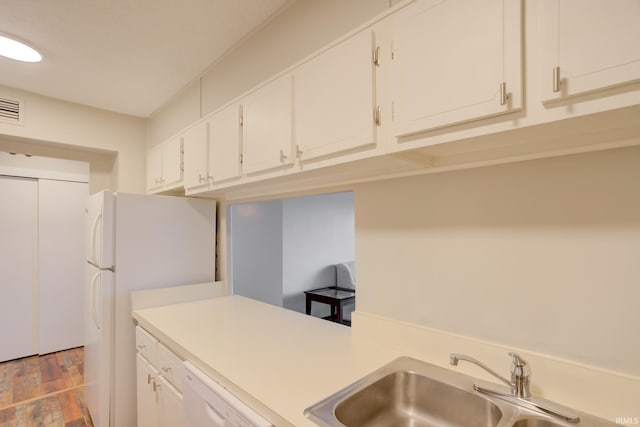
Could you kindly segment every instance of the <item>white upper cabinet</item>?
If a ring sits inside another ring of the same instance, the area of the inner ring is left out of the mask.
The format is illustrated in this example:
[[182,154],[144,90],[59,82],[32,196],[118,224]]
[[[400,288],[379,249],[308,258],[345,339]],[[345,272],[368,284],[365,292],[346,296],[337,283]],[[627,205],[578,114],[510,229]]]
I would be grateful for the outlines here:
[[178,184],[182,183],[183,178],[182,163],[182,139],[178,137],[170,140],[162,144],[162,177],[163,185],[171,187]]
[[243,134],[243,169],[245,173],[254,173],[293,164],[292,117],[292,75],[287,74],[269,83],[247,96],[243,101],[243,113],[244,117]]
[[295,139],[298,157],[301,161],[375,144],[376,138],[374,115],[375,108],[374,91],[374,66],[372,56],[375,47],[374,33],[370,30],[365,30],[330,49],[294,70],[294,103]]
[[241,124],[241,105],[236,103],[216,113],[208,120],[209,132],[209,169],[213,182],[217,182],[224,181],[239,177],[241,173],[240,163],[242,127]]
[[640,80],[640,0],[543,0],[541,7],[542,43],[542,56],[540,74],[541,95],[543,102],[595,91]]
[[162,175],[162,145],[157,145],[152,148],[148,151],[147,160],[147,187],[150,191],[158,188],[162,185],[161,181]]
[[208,150],[207,146],[208,132],[208,124],[203,121],[193,126],[183,133],[184,146],[184,188],[189,189],[203,185],[207,183],[209,179],[207,160],[208,160]]
[[182,153],[182,138],[176,137],[161,144],[155,146],[148,151],[147,162],[147,189],[152,192],[155,192],[173,189],[182,185],[183,176]]
[[512,111],[522,108],[522,16],[520,0],[419,0],[393,16],[392,64],[393,132],[396,137]]

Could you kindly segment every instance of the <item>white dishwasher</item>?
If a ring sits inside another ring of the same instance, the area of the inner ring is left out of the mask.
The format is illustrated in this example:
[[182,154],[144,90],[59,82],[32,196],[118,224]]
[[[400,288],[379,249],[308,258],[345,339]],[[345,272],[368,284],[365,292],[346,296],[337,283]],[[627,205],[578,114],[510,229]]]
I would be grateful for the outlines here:
[[186,424],[190,427],[273,427],[273,425],[220,385],[189,362],[184,362],[185,367],[183,380],[183,405]]

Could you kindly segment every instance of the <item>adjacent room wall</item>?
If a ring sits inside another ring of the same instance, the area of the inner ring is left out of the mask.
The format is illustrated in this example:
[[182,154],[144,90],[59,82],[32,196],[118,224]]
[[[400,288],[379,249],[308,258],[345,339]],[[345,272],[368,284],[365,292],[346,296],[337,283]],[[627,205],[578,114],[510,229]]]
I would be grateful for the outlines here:
[[154,146],[216,109],[352,30],[387,9],[393,3],[388,0],[297,0],[275,17],[261,29],[245,40],[235,49],[205,71],[201,79],[196,79],[180,93],[152,115],[149,122],[149,146]]
[[228,224],[231,228],[230,239],[228,250],[231,254],[229,269],[232,273],[233,279],[230,283],[229,293],[244,296],[275,305],[282,306],[282,283],[283,279],[282,262],[283,235],[282,228],[282,201],[277,201],[239,204],[229,206]]
[[640,146],[607,151],[357,185],[355,189],[356,235],[356,256],[358,264],[358,310],[458,334],[555,356],[632,375],[640,375],[640,343],[638,339],[640,284]]
[[[347,192],[313,196],[308,196],[283,200],[283,307],[305,313],[305,299],[303,291],[316,288],[335,285],[335,271],[334,264],[354,260],[355,242],[353,193]],[[311,314],[325,316],[329,314],[328,306],[324,304],[313,304]]]
[[[97,183],[91,183],[91,190],[104,188],[106,181],[105,174],[108,167],[110,177],[109,181],[112,189],[127,192],[142,193],[146,192],[146,119],[110,112],[42,96],[0,85],[0,96],[23,101],[24,121],[22,125],[0,122],[0,149],[13,148],[5,151],[31,152],[37,155],[57,157],[91,162],[91,175],[99,179]],[[93,151],[94,154],[85,154]],[[45,144],[50,146],[43,148]]]

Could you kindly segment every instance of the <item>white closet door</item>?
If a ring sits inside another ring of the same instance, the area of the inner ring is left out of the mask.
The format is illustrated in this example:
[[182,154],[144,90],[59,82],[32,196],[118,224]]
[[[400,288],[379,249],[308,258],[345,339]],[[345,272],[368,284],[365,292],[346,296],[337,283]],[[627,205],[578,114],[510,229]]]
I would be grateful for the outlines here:
[[88,183],[43,180],[39,180],[39,221],[39,353],[44,354],[83,345],[83,287],[85,271],[84,241],[85,223],[85,209],[88,193]]
[[35,291],[37,252],[37,180],[0,176],[0,330],[0,362],[38,353],[35,304]]

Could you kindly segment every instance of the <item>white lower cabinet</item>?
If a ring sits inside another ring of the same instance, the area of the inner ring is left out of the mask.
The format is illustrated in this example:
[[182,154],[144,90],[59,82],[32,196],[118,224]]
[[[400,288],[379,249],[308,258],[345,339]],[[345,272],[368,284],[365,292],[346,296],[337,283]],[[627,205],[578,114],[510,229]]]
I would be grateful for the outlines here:
[[158,380],[159,372],[138,352],[137,356],[137,427],[154,427],[158,425],[159,413],[159,402],[156,385]]
[[164,427],[172,427],[185,425],[184,421],[183,406],[183,398],[181,393],[167,381],[164,377],[160,377],[156,385],[158,392],[158,402],[159,426]]
[[185,425],[184,421],[181,386],[182,372],[182,361],[173,353],[140,327],[136,327],[136,345],[138,349],[137,358],[137,409],[138,427],[181,427]]

